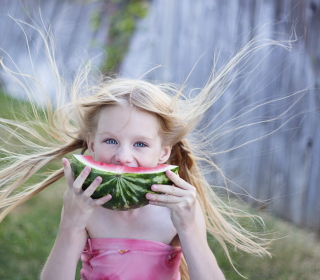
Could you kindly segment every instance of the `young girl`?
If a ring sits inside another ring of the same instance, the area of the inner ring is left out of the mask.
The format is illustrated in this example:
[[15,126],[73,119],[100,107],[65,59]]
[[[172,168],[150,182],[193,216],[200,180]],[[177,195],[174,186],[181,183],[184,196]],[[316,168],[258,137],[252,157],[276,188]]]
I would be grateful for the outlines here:
[[[225,279],[207,242],[207,233],[215,237],[222,246],[231,261],[227,247],[227,243],[243,251],[259,255],[269,255],[267,249],[268,241],[252,234],[240,226],[236,219],[239,213],[219,199],[214,190],[205,179],[200,163],[215,165],[201,148],[202,132],[196,129],[203,115],[223,92],[223,83],[228,72],[222,69],[221,74],[212,77],[198,95],[185,97],[182,93],[182,88],[176,88],[170,85],[157,85],[146,81],[115,78],[98,82],[93,86],[89,86],[86,70],[78,75],[70,90],[71,99],[68,104],[56,105],[54,110],[48,100],[42,120],[35,111],[36,122],[45,132],[40,134],[28,123],[23,124],[2,119],[3,129],[19,140],[24,139],[30,150],[24,154],[2,149],[7,155],[4,169],[0,173],[1,190],[0,207],[4,209],[0,217],[0,221],[15,207],[32,197],[64,175],[67,183],[59,229],[54,246],[41,274],[41,279],[74,279],[78,260],[82,260],[81,279],[100,280],[104,279],[117,280],[136,280]],[[69,161],[70,153],[80,153],[91,155],[94,160],[112,164],[137,167],[154,167],[162,163],[179,165],[179,175],[165,172],[174,185],[151,185],[151,189],[161,194],[146,194],[149,205],[129,211],[113,211],[100,206],[113,198],[109,195],[94,201],[90,196],[101,183],[101,177],[97,177],[88,189],[82,191],[82,186],[91,169],[86,167],[77,179],[73,178]],[[63,166],[42,181],[19,192],[17,189],[41,168],[50,162],[62,158]],[[62,96],[65,91],[60,78],[60,82],[58,95]],[[27,140],[25,133],[36,138],[37,144]],[[242,59],[242,53],[231,62],[235,65]],[[20,135],[12,126],[20,129],[24,132]],[[46,144],[41,146],[39,140]]]
[[84,267],[82,274],[82,279],[180,279],[179,268],[181,249],[176,246],[181,246],[188,266],[191,279],[224,279],[206,240],[206,224],[200,203],[197,199],[196,188],[189,183],[197,185],[191,178],[199,173],[188,155],[188,147],[184,139],[188,131],[188,124],[181,118],[175,116],[177,110],[171,100],[157,87],[142,81],[115,80],[103,86],[96,96],[79,101],[83,109],[80,119],[78,140],[95,160],[102,162],[133,167],[154,167],[162,163],[178,164],[181,168],[181,178],[172,172],[167,171],[167,175],[175,185],[152,185],[153,190],[163,193],[163,195],[147,194],[150,205],[135,210],[125,211],[112,211],[99,206],[111,199],[110,195],[95,201],[89,197],[102,181],[99,176],[85,192],[81,190],[82,184],[90,172],[90,168],[85,168],[80,176],[74,181],[68,159],[63,159],[64,171],[68,186],[64,199],[64,204],[59,233],[54,247],[42,273],[42,279],[74,279],[77,262],[87,242],[87,246],[83,255]]

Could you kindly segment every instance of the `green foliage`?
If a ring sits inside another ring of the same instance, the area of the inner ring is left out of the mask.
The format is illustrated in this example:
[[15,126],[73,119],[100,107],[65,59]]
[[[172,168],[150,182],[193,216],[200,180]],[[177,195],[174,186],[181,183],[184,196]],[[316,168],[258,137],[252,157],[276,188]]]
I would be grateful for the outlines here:
[[[102,67],[102,72],[109,73],[116,72],[122,60],[128,49],[130,39],[136,27],[137,20],[144,18],[146,16],[148,7],[148,0],[110,0],[107,5],[108,9],[112,11],[109,17],[108,41],[105,49],[107,56],[104,64]],[[99,30],[102,20],[102,14],[100,10],[96,10],[91,13],[90,23],[93,31]],[[95,45],[94,41],[91,45]]]
[[96,10],[91,13],[90,22],[91,28],[95,31],[97,31],[100,26],[101,22],[101,14],[100,12]]
[[107,57],[106,61],[102,69],[103,72],[113,72],[117,71],[117,69],[127,51],[130,39],[136,27],[137,20],[142,18],[146,16],[147,12],[147,0],[129,0],[123,1],[117,0],[113,0],[117,7],[112,15],[110,15],[110,24],[108,36],[108,46],[106,47]]

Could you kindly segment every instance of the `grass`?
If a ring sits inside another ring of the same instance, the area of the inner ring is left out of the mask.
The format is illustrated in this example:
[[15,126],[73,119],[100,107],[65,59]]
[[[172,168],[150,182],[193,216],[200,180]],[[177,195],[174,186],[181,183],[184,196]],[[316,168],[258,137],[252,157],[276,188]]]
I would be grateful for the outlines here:
[[[62,197],[66,185],[63,178],[38,195],[16,209],[0,224],[0,279],[28,280],[37,279],[53,245],[58,228],[62,203]],[[319,280],[320,270],[320,241],[316,239],[315,233],[298,228],[290,224],[263,213],[257,213],[263,216],[271,232],[275,232],[274,238],[279,238],[273,244],[271,251],[273,258],[260,258],[239,252],[230,251],[237,268],[243,275],[252,280]],[[209,239],[210,245],[217,259],[220,266],[228,280],[242,279],[233,269],[221,247],[214,240]],[[11,116],[8,108],[18,106],[18,102],[0,94],[0,108],[1,116]],[[80,279],[78,266],[77,279]]]
[[57,184],[50,186],[51,189],[46,190],[23,205],[18,208],[3,221],[0,225],[0,279],[13,279],[17,280],[37,279],[42,267],[44,264],[52,246],[57,232],[61,207],[61,203],[62,199],[57,199],[59,196],[59,191],[55,194],[56,190],[53,190]]
[[[252,210],[256,214],[262,216],[268,227],[269,231],[273,233],[274,242],[272,243],[270,251],[273,255],[272,258],[266,257],[261,258],[240,252],[232,252],[231,255],[236,264],[236,267],[246,278],[254,280],[315,280],[319,279],[320,271],[320,241],[317,237],[315,232],[299,228],[289,223],[274,217],[270,215]],[[224,272],[227,280],[242,278],[232,270],[227,258],[220,247],[214,242],[210,242],[212,250],[216,256],[220,266]]]

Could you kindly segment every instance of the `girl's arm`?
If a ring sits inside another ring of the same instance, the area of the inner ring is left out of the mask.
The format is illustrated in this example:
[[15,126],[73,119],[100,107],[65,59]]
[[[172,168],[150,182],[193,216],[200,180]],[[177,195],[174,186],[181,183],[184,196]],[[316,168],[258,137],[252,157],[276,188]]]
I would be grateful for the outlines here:
[[200,280],[204,279],[209,280],[225,280],[225,278],[217,263],[216,259],[209,246],[207,242],[206,227],[204,218],[201,207],[197,199],[196,201],[196,213],[195,217],[196,221],[190,221],[189,225],[182,230],[178,230],[179,239],[181,244],[182,250],[188,266],[189,275],[191,280],[196,279]]
[[66,280],[75,279],[76,267],[82,251],[85,245],[87,237],[86,227],[89,222],[93,212],[96,207],[101,205],[111,199],[110,194],[104,197],[96,200],[92,200],[91,196],[94,191],[101,183],[101,177],[97,177],[91,185],[84,191],[81,189],[83,184],[90,172],[89,166],[84,169],[75,181],[73,178],[69,160],[63,159],[64,170],[68,188],[65,193],[63,200],[64,202],[58,234],[54,245],[47,261],[41,274],[41,279],[44,280]]
[[54,245],[45,265],[41,274],[41,280],[49,280],[54,279],[65,280],[75,279],[76,267],[81,254],[86,242],[87,237],[87,233],[85,231],[81,232],[73,231],[75,230],[60,227]]
[[169,170],[165,173],[174,184],[174,186],[162,185],[153,185],[151,190],[164,193],[168,195],[158,194],[146,194],[150,204],[171,208],[171,219],[178,232],[179,238],[184,256],[188,265],[189,275],[191,280],[226,280],[218,265],[214,255],[211,250],[207,242],[205,219],[200,204],[196,198],[196,189],[178,176]]

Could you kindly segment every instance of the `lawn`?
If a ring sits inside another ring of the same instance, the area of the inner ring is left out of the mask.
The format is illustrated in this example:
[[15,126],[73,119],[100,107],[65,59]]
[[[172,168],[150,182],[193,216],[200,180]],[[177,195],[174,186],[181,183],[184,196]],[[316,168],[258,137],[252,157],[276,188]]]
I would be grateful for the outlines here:
[[[12,280],[22,280],[38,279],[39,275],[53,244],[58,228],[62,203],[62,197],[65,187],[64,179],[60,180],[32,199],[12,212],[0,225],[0,279]],[[278,239],[272,245],[271,251],[273,258],[260,258],[239,252],[233,252],[231,248],[233,258],[239,271],[250,280],[318,280],[320,273],[320,241],[313,232],[295,227],[291,224],[275,218],[267,214],[250,210],[263,216],[270,232],[274,232],[273,236]],[[215,241],[210,239],[210,245],[225,275],[228,280],[242,279],[232,268],[223,251]],[[1,116],[11,116],[8,108],[17,106],[17,102],[0,94],[0,108]],[[81,279],[78,272],[77,279]]]

